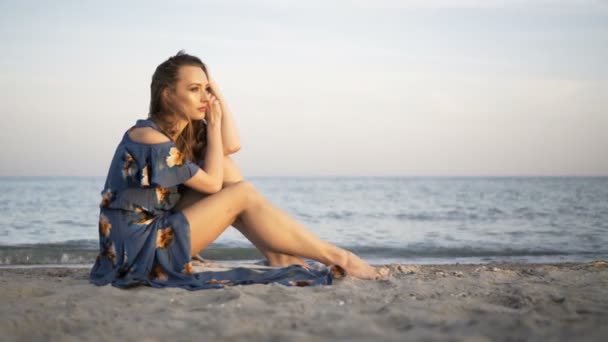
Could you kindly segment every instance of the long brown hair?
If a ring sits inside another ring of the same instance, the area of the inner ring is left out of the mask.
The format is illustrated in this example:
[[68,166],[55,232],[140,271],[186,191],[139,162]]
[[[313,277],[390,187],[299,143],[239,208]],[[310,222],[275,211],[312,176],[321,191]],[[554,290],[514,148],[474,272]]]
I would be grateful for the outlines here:
[[202,151],[206,144],[206,123],[201,120],[191,120],[186,114],[180,104],[173,100],[171,97],[163,96],[164,89],[168,89],[174,92],[177,82],[179,69],[183,66],[199,66],[208,78],[207,67],[198,57],[186,54],[184,50],[180,50],[176,55],[171,57],[159,65],[152,76],[149,118],[153,121],[168,135],[172,137],[175,135],[177,129],[176,124],[179,119],[186,119],[188,123],[181,133],[174,141],[175,145],[183,154],[185,158],[194,161],[198,160],[203,158]]

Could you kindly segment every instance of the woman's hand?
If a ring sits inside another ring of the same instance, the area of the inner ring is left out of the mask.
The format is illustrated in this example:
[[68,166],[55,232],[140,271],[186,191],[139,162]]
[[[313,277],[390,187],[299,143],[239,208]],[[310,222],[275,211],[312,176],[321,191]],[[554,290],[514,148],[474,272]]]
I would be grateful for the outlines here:
[[209,97],[209,107],[205,117],[208,127],[213,127],[215,126],[220,127],[223,113],[222,114],[222,109],[220,101],[215,95],[211,94]]
[[221,137],[224,150],[224,155],[228,155],[237,152],[240,148],[240,142],[237,129],[236,128],[232,114],[221,92],[217,83],[213,77],[209,77],[209,87],[212,95],[218,99],[220,103],[222,114],[222,118]]

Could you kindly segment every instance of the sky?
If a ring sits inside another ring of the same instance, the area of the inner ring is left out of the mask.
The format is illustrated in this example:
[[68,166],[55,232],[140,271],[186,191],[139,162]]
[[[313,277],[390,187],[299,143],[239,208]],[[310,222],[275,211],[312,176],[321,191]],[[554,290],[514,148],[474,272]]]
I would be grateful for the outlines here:
[[608,1],[518,1],[514,0],[424,1],[229,1],[0,1],[0,114],[2,119],[0,176],[105,176],[115,148],[126,129],[147,116],[151,76],[156,66],[182,49],[201,58],[221,88],[241,136],[241,150],[232,156],[246,176],[447,176],[608,175]]

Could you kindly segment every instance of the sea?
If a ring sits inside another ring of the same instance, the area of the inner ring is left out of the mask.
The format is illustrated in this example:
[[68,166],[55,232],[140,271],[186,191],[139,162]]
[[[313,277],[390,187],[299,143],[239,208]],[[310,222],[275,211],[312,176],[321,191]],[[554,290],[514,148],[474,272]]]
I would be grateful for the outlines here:
[[[608,258],[608,177],[249,177],[249,181],[269,200],[322,239],[352,251],[374,264],[397,263],[422,264],[488,263],[514,262],[539,263],[581,262]],[[104,182],[103,177],[0,177],[0,267],[13,267],[21,265],[48,265],[73,266],[92,265],[98,249],[98,220],[100,195]],[[200,254],[206,259],[229,261],[248,261],[262,259],[254,246],[235,229],[231,227]]]

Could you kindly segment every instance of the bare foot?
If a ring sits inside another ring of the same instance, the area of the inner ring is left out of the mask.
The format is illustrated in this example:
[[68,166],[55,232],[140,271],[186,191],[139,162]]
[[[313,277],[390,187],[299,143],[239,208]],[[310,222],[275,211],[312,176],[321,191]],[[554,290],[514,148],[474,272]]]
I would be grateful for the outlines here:
[[390,276],[390,271],[387,267],[378,268],[371,266],[364,261],[360,258],[351,252],[346,251],[347,256],[343,267],[349,275],[360,279],[377,280],[386,279]]

